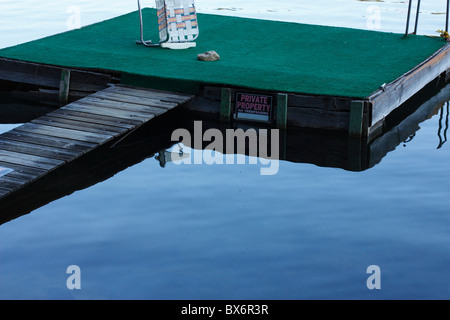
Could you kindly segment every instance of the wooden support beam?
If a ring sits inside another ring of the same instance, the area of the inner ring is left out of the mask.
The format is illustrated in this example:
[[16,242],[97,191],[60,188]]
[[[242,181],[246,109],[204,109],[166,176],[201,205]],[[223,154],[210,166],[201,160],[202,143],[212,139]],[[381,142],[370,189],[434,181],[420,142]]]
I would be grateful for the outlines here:
[[277,104],[276,127],[280,129],[286,129],[287,127],[287,113],[288,99],[288,95],[286,94],[278,93],[277,98]]
[[222,88],[221,91],[221,98],[220,117],[220,121],[230,121],[232,117],[232,98],[231,89],[229,88]]
[[69,99],[70,83],[70,79],[71,71],[67,69],[62,69],[61,71],[61,75],[59,89],[59,102],[61,105],[65,105],[68,103]]
[[355,137],[361,137],[362,135],[363,121],[364,105],[364,101],[352,101],[350,110],[349,131],[349,135]]

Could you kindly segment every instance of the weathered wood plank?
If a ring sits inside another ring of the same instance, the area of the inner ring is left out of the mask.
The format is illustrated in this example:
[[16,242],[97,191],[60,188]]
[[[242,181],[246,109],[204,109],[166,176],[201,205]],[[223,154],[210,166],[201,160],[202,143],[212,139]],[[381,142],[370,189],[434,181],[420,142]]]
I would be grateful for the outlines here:
[[5,197],[11,193],[11,191],[9,190],[0,188],[0,198],[1,198]]
[[304,108],[294,107],[290,107],[288,110],[288,126],[296,126],[306,128],[334,130],[344,131],[348,132],[349,124],[349,112],[331,112],[321,109]]
[[56,138],[51,136],[33,133],[24,132],[20,131],[13,130],[2,134],[0,137],[16,141],[26,142],[39,145],[60,148],[69,150],[73,150],[80,151],[84,153],[96,147],[97,145],[96,143],[84,142],[60,137]]
[[28,183],[30,181],[27,179],[25,179],[21,177],[13,176],[8,174],[8,175],[0,177],[0,181],[11,184],[12,187],[13,185],[15,189],[16,188]]
[[145,122],[152,118],[148,115],[142,116],[141,114],[137,114],[133,112],[116,109],[114,109],[98,106],[87,105],[78,101],[68,105],[62,108],[65,110],[71,110],[76,111],[87,112],[100,115],[105,115],[113,117],[126,119],[137,120],[141,121],[141,123]]
[[61,149],[46,146],[31,144],[29,143],[10,140],[5,139],[0,136],[0,149],[3,150],[13,151],[19,153],[41,156],[49,158],[67,161],[71,160],[83,154],[82,152],[73,150]]
[[113,109],[124,110],[130,111],[136,114],[143,116],[150,114],[156,116],[164,113],[169,109],[164,109],[150,106],[134,104],[132,103],[122,102],[105,99],[90,96],[78,101],[78,102],[91,105],[104,107]]
[[78,130],[85,132],[104,134],[115,136],[120,135],[128,130],[123,129],[119,130],[115,127],[112,128],[110,127],[98,124],[95,125],[87,123],[81,121],[77,121],[65,119],[49,116],[44,116],[31,121],[33,123],[51,126],[56,127]]
[[129,119],[117,118],[104,115],[100,115],[87,112],[82,112],[65,109],[58,109],[48,114],[53,117],[57,117],[74,120],[87,122],[95,124],[101,124],[121,128],[126,129],[130,129],[137,125],[139,125],[143,122]]
[[[3,156],[8,157],[8,156],[12,157],[16,157],[22,159],[26,159],[39,163],[47,164],[55,166],[58,166],[64,163],[66,161],[55,159],[49,158],[42,156],[38,156],[27,154],[19,153],[17,152],[0,149],[0,158],[1,160]],[[20,164],[20,162],[12,162],[15,163]]]
[[167,92],[156,90],[151,89],[143,88],[130,87],[122,85],[115,85],[103,90],[105,92],[109,92],[120,93],[120,94],[133,96],[146,98],[159,99],[164,102],[174,102],[183,103],[188,101],[194,97],[193,95],[183,94],[184,93]]
[[9,168],[15,170],[7,174],[7,176],[12,176],[30,181],[35,179],[44,174],[48,171],[45,170],[36,168],[32,168],[15,164],[0,161],[0,166],[3,167]]
[[15,171],[7,175],[9,177],[19,180],[19,179],[23,181],[23,184],[29,183],[34,181],[45,174],[35,175],[29,175],[21,174]]
[[352,102],[351,106],[349,124],[349,135],[352,136],[357,137],[361,137],[363,132],[362,133],[363,127],[364,103],[364,101],[358,101],[356,100]]
[[391,112],[410,98],[429,83],[446,71],[450,63],[450,45],[447,45],[439,50],[431,57],[412,70],[376,92],[367,98],[372,104],[371,117],[371,121],[370,125],[374,125],[391,113]]
[[103,98],[92,96],[73,103],[35,119],[10,131],[0,135],[0,163],[11,169],[16,170],[0,178],[1,197],[22,187],[68,162],[72,161],[87,152],[123,134],[140,126],[158,115],[166,112],[179,104],[175,103],[159,103],[165,107],[147,105],[147,103],[158,104],[153,100],[131,96],[123,97],[115,93],[110,93]]
[[[343,97],[319,96],[296,94],[292,94],[291,92],[288,96],[288,107],[298,107],[318,109],[338,111],[350,111],[350,106],[352,99]],[[203,91],[203,95],[204,97],[214,101],[221,101],[221,87],[206,86]],[[231,90],[231,95],[235,98],[237,92],[252,92],[262,94],[271,95],[275,97],[279,92],[267,91],[259,91],[251,90],[246,88],[238,89],[235,88]]]
[[181,109],[192,111],[198,113],[204,114],[212,116],[221,114],[220,113],[221,102],[219,99],[218,101],[209,99],[201,96],[198,96],[192,100],[180,106]]
[[[32,63],[4,58],[0,58],[0,79],[10,81],[29,84],[57,89],[59,90],[61,73],[62,68],[54,66]],[[71,69],[71,81],[70,90],[80,91],[95,92],[106,88],[112,79],[111,75],[80,70]]]
[[289,99],[288,99],[290,107],[299,107],[308,108],[321,109],[333,111],[350,111],[351,99],[349,98],[334,97],[320,96],[311,96],[296,94],[289,94]]
[[16,181],[11,181],[4,177],[0,177],[0,188],[10,190],[12,191],[17,189],[21,187],[24,184]]
[[26,166],[41,169],[50,170],[63,164],[65,162],[59,160],[51,159],[35,156],[29,155],[25,155],[18,153],[4,150],[0,150],[0,160],[6,162],[10,162],[14,164]]
[[0,177],[0,188],[5,190],[9,190],[12,192],[23,187],[28,184],[35,180],[35,178],[30,178],[15,174],[14,176],[14,172],[11,173],[5,176]]
[[220,121],[227,122],[231,120],[232,116],[232,102],[231,89],[229,88],[222,88],[221,93],[220,117]]
[[55,127],[38,124],[31,123],[27,123],[14,129],[14,131],[21,131],[46,135],[54,137],[58,137],[71,139],[86,142],[96,143],[97,144],[106,142],[112,139],[114,136],[103,134],[96,134],[84,132],[82,131]]
[[171,109],[179,104],[178,103],[170,102],[164,102],[158,99],[154,99],[145,97],[139,97],[111,92],[100,91],[88,97],[92,97],[121,102],[132,103],[140,105],[150,106],[167,110]]
[[81,117],[61,116],[52,112],[44,116],[42,116],[36,119],[37,120],[52,122],[57,123],[64,123],[72,125],[78,125],[82,127],[98,129],[108,131],[112,133],[121,133],[126,132],[129,127],[125,128],[111,125],[107,124],[101,124],[97,122],[93,123],[89,121],[87,121],[88,119]]
[[71,71],[67,69],[62,69],[61,71],[61,75],[59,91],[59,104],[64,105],[68,103],[69,97],[70,85]]
[[282,129],[286,129],[287,125],[287,118],[288,98],[288,94],[283,94],[279,93],[277,97],[277,104],[276,127]]

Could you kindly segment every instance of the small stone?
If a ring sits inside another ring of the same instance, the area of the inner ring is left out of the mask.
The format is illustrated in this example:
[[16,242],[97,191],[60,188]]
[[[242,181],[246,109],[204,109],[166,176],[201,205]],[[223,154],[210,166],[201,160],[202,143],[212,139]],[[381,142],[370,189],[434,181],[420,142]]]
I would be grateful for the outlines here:
[[198,55],[198,60],[205,61],[215,61],[220,60],[220,56],[214,51],[207,51],[207,52],[199,54]]

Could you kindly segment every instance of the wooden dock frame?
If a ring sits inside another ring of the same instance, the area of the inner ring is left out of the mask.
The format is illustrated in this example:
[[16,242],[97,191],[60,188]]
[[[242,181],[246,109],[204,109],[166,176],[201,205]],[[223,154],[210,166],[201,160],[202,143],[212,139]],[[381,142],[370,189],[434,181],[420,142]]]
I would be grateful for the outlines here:
[[221,121],[231,121],[231,115],[234,111],[234,99],[236,92],[245,92],[272,95],[278,103],[275,108],[274,126],[280,128],[293,127],[343,131],[356,138],[364,137],[370,140],[379,135],[384,125],[384,120],[389,114],[407,101],[434,80],[444,77],[446,81],[450,80],[450,45],[446,45],[420,64],[391,83],[382,85],[377,91],[364,98],[338,97],[262,91],[241,88],[210,86],[205,86],[203,92],[191,103],[184,107],[195,111],[213,114],[219,112]]
[[[450,78],[450,45],[446,45],[417,66],[390,83],[384,84],[372,94],[366,97],[347,97],[316,95],[308,95],[300,93],[274,92],[228,86],[220,86],[209,84],[202,85],[195,98],[189,103],[182,106],[183,110],[200,113],[205,116],[211,116],[224,121],[233,121],[234,104],[236,92],[243,92],[272,95],[275,101],[273,121],[273,126],[282,129],[294,127],[324,130],[334,130],[345,132],[354,137],[366,137],[370,140],[380,134],[384,125],[384,119],[392,112],[435,79],[444,77],[447,82]],[[18,96],[23,96],[43,102],[49,101],[58,106],[71,102],[103,89],[110,83],[120,83],[121,73],[109,70],[90,70],[44,65],[22,61],[0,58],[0,80],[24,84],[30,86],[32,90],[12,93]]]

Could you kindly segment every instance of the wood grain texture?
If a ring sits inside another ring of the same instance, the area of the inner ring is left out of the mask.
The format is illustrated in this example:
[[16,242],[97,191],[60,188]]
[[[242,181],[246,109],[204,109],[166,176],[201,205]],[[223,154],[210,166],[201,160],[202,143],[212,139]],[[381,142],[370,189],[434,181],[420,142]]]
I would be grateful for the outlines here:
[[178,97],[172,93],[166,93],[170,100],[175,100],[179,102],[164,102],[163,92],[159,91],[153,96],[150,90],[136,90],[129,88],[120,88],[119,92],[112,87],[107,90],[81,99],[40,117],[0,135],[0,165],[15,170],[0,178],[0,198],[4,197],[67,163],[71,162],[88,152],[117,138],[126,137],[127,133],[136,129],[157,116],[166,112],[176,107],[182,103],[190,101],[193,97],[184,95]]

